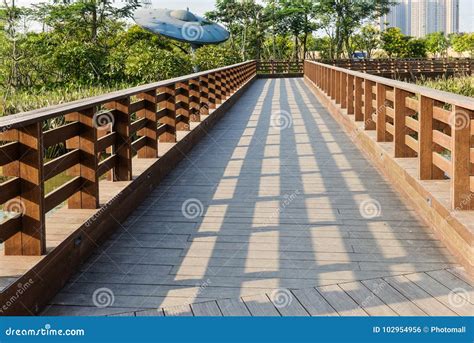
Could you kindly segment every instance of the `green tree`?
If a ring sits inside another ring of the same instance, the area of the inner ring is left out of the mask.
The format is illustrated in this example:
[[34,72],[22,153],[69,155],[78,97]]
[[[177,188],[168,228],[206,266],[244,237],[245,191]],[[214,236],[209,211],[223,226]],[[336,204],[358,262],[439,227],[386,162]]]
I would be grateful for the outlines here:
[[469,53],[472,58],[474,55],[474,33],[462,33],[460,34],[455,34],[451,36],[451,43],[453,50],[459,54],[465,53]]
[[441,57],[447,56],[448,49],[450,44],[449,39],[445,36],[443,32],[434,32],[434,33],[427,34],[425,38],[426,42],[426,47],[427,51],[434,55],[436,57]]
[[331,49],[331,57],[341,58],[345,50],[349,57],[352,53],[351,38],[356,31],[362,26],[364,22],[369,22],[374,21],[390,11],[390,6],[395,3],[391,0],[354,1],[350,0],[319,0],[316,4],[319,20],[323,28],[332,40]]
[[352,39],[354,46],[356,50],[360,50],[366,52],[368,58],[372,57],[374,51],[379,48],[381,43],[380,32],[374,25],[368,24],[363,26],[358,34],[354,35]]
[[382,48],[387,54],[389,58],[396,57],[400,57],[407,53],[406,52],[408,48],[408,42],[409,38],[404,35],[399,28],[395,27],[391,27],[383,31],[381,35]]

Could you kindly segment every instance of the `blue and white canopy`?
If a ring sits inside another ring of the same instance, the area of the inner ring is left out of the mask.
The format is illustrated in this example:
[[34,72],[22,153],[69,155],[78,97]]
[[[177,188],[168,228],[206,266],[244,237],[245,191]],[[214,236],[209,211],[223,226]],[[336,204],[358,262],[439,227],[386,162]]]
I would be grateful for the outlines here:
[[154,33],[163,35],[173,39],[197,45],[216,44],[225,41],[229,38],[229,32],[218,24],[212,23],[201,17],[195,15],[188,10],[153,9],[145,8],[141,8],[136,11],[134,15],[135,22],[140,26]]

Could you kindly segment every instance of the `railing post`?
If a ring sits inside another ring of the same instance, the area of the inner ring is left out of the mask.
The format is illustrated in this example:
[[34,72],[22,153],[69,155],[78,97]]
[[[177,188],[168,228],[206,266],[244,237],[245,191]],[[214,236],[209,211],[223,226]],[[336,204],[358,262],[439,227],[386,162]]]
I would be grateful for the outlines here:
[[215,95],[216,103],[221,105],[223,97],[222,94],[222,73],[218,72],[217,72],[213,75],[215,75],[215,80],[214,78],[215,84]]
[[158,123],[157,110],[157,101],[156,90],[155,90],[139,94],[138,97],[144,100],[145,104],[144,109],[138,111],[137,116],[142,118],[146,118],[147,120],[146,126],[138,132],[139,136],[146,136],[146,141],[145,146],[138,151],[138,158],[156,158],[158,155],[158,136],[157,127]]
[[372,103],[373,97],[372,87],[376,84],[375,83],[369,80],[365,79],[364,86],[364,129],[367,130],[375,130],[376,126],[374,121],[372,117],[374,112]]
[[364,119],[364,115],[362,109],[362,103],[363,79],[359,77],[355,77],[354,94],[354,117],[355,121],[363,121]]
[[335,100],[336,104],[341,104],[342,87],[341,84],[341,75],[342,73],[338,71],[336,71],[335,74]]
[[204,76],[200,76],[199,81],[200,106],[199,111],[200,109],[200,115],[208,115],[209,113],[209,93],[208,82],[208,78],[205,74]]
[[347,74],[347,92],[346,90],[347,97],[347,112],[349,115],[353,115],[354,113],[354,79],[355,79],[353,75]]
[[190,131],[190,123],[189,125],[190,120],[189,101],[189,86],[187,82],[178,82],[175,86],[176,117],[177,117],[176,129],[179,131]]
[[419,176],[421,180],[444,179],[444,172],[433,164],[433,114],[434,100],[422,95],[421,94],[419,101],[419,108],[418,112],[419,118]]
[[114,152],[117,157],[117,160],[113,172],[114,181],[128,181],[132,180],[132,154],[130,128],[131,123],[130,104],[130,99],[128,96],[127,98],[121,99],[112,103],[114,108],[115,120],[114,124],[117,135],[117,139],[114,148]]
[[[97,171],[98,167],[98,154],[97,145],[98,129],[101,129],[98,123],[103,123],[96,113],[95,108],[83,110],[74,114],[81,126],[81,133],[75,142],[80,152],[80,164],[74,170],[82,180],[81,190],[68,199],[68,207],[72,209],[95,209],[99,207],[99,184]],[[114,120],[110,120],[112,114],[107,114],[107,120],[111,126]]]
[[376,119],[377,142],[383,142],[387,141],[386,126],[386,86],[380,83],[377,83],[376,88],[376,106],[377,104],[376,113],[377,116]]
[[406,106],[406,99],[410,93],[398,88],[394,88],[394,101],[393,105],[394,111],[394,158],[403,157],[413,157],[411,150],[406,144],[406,136],[408,132],[406,125],[406,117],[408,113],[408,110]]
[[177,141],[176,134],[176,113],[175,96],[175,92],[174,85],[159,87],[157,96],[158,106],[158,116],[160,125],[165,125],[165,131],[160,136],[158,141],[163,142],[173,143]]
[[199,122],[201,121],[200,114],[200,91],[199,80],[197,79],[192,79],[190,80],[189,81],[189,103],[190,121],[193,122]]
[[20,203],[10,206],[18,208],[21,213],[21,229],[9,239],[5,241],[5,255],[21,255],[38,256],[46,253],[45,211],[44,204],[43,154],[42,133],[42,123],[38,122],[18,129],[19,155],[18,168],[11,168],[11,171],[15,171],[20,180],[20,196],[16,200]]
[[341,107],[342,109],[347,108],[347,74],[343,72],[340,72],[340,101]]
[[210,73],[208,76],[208,86],[209,92],[208,96],[209,102],[209,108],[211,109],[215,109],[217,101],[216,100],[216,76],[214,73]]
[[452,167],[452,184],[451,188],[452,192],[451,199],[453,209],[462,210],[469,210],[474,209],[474,194],[471,190],[470,180],[471,176],[471,161],[470,157],[471,143],[471,120],[474,119],[473,112],[458,106],[453,106],[452,115],[453,120],[451,125],[452,143],[451,157]]

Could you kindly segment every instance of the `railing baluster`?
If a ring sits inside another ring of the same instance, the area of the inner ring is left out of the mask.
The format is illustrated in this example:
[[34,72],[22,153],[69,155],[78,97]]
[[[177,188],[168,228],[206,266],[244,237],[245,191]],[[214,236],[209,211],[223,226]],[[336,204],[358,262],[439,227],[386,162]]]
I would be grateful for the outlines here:
[[200,115],[208,115],[209,113],[209,94],[208,81],[208,77],[209,76],[205,75],[204,76],[200,76],[199,81],[199,85],[200,105],[199,107]]
[[380,83],[377,83],[376,87],[376,106],[377,104],[376,113],[376,118],[377,142],[383,142],[387,141],[386,122],[386,86]]
[[345,109],[347,106],[347,74],[343,72],[340,72],[339,83],[340,81],[340,97],[339,101],[342,109]]
[[372,87],[376,84],[375,83],[367,79],[365,79],[364,86],[364,129],[367,130],[375,130],[376,126],[374,125],[376,124],[373,119],[372,116],[374,112],[372,103],[373,97]]
[[114,153],[117,157],[115,165],[113,169],[113,177],[114,181],[128,181],[132,180],[132,156],[131,141],[130,126],[131,122],[130,103],[130,98],[127,97],[111,103],[112,108],[114,108],[115,118],[114,128],[117,135],[117,139],[114,148]]
[[418,113],[419,119],[419,177],[421,180],[444,179],[444,172],[433,164],[433,114],[434,100],[424,96],[420,96]]
[[364,114],[362,110],[362,103],[363,79],[359,77],[355,77],[354,94],[355,101],[354,108],[354,117],[355,121],[363,121],[364,119]]
[[158,141],[163,142],[173,143],[177,141],[176,134],[176,113],[175,96],[175,92],[174,85],[169,85],[167,86],[159,87],[158,92],[157,98],[158,106],[158,112],[159,122],[161,125],[165,125],[165,131],[160,136]]
[[474,117],[474,112],[457,106],[453,106],[452,113],[451,137],[452,141],[451,161],[452,165],[452,182],[451,193],[452,208],[458,210],[469,210],[474,209],[474,194],[470,190],[471,162],[470,156],[471,138],[471,121]]
[[[18,201],[18,204],[12,203],[11,207],[19,209],[21,213],[21,226],[20,230],[5,242],[5,255],[43,255],[46,251],[45,213],[44,200],[43,153],[42,134],[42,123],[38,122],[18,129],[17,131],[20,147],[17,174],[20,180],[20,197],[11,201]],[[15,172],[15,166],[9,170]]]
[[[70,209],[95,209],[99,207],[99,190],[97,170],[99,161],[98,158],[97,141],[98,133],[98,123],[102,123],[101,119],[95,116],[97,111],[94,107],[89,109],[83,110],[74,114],[81,126],[81,133],[76,139],[77,147],[81,151],[80,164],[74,170],[82,180],[81,190],[68,199],[68,205]],[[110,123],[112,120],[104,120]]]
[[146,127],[139,131],[139,136],[146,136],[146,143],[144,147],[138,151],[138,158],[156,158],[158,155],[158,136],[157,127],[158,123],[157,108],[157,101],[156,90],[155,90],[140,94],[137,96],[145,101],[145,108],[141,110],[137,113],[137,116],[143,118],[147,118],[147,122]]
[[399,88],[394,88],[394,133],[395,131],[394,140],[394,155],[396,158],[401,157],[415,157],[411,150],[405,143],[408,132],[406,125],[406,117],[408,113],[406,105],[406,98],[411,94]]
[[347,97],[347,113],[350,115],[354,114],[354,95],[355,97],[354,90],[354,82],[355,78],[353,75],[347,74],[347,92],[346,90]]
[[178,119],[176,125],[176,129],[179,131],[190,131],[190,121],[189,98],[189,84],[186,82],[177,82],[175,90],[176,111],[176,115]]
[[199,122],[201,121],[200,114],[200,95],[199,80],[197,79],[191,79],[189,82],[189,101],[190,121],[193,122]]

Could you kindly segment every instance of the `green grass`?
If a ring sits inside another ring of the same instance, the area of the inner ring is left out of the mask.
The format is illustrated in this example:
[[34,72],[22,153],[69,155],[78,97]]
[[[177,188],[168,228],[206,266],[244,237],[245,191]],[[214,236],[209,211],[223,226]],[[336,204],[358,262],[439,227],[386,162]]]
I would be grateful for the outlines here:
[[133,85],[121,84],[111,84],[113,85],[101,86],[66,86],[52,90],[47,89],[27,90],[22,90],[7,94],[4,90],[0,89],[0,116],[13,114],[46,107],[53,105],[60,104],[89,97],[99,95],[130,87]]
[[466,76],[464,77],[453,77],[445,78],[445,77],[432,80],[422,78],[417,81],[417,84],[435,89],[449,92],[466,96],[474,97],[474,76]]

